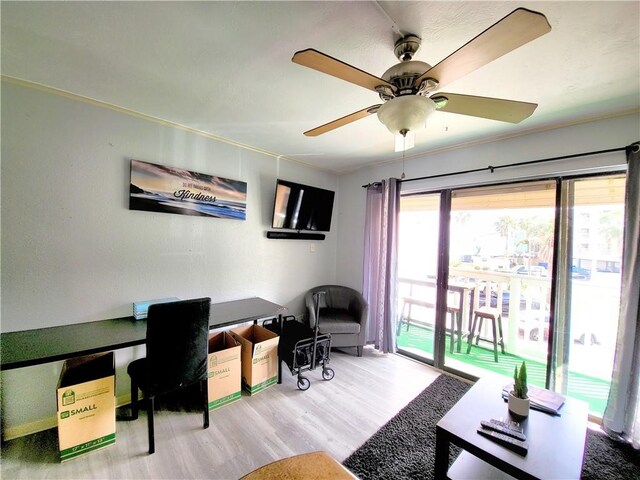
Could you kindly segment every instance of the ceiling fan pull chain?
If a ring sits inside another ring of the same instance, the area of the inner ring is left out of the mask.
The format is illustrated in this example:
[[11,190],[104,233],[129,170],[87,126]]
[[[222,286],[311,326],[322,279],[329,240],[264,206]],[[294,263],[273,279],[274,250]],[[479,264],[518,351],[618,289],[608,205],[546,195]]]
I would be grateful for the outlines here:
[[405,174],[405,162],[406,142],[406,135],[408,132],[408,130],[404,129],[400,131],[400,132],[403,137],[403,142],[402,163],[402,170],[401,179],[405,179],[406,175]]

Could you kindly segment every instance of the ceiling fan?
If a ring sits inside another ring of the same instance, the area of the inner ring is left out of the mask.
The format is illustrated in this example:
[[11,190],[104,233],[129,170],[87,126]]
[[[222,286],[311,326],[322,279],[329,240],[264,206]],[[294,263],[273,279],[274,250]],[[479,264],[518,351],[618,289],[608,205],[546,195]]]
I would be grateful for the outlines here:
[[538,104],[510,100],[441,92],[437,89],[483,66],[511,51],[549,32],[552,28],[543,14],[519,7],[434,66],[412,58],[420,47],[421,39],[413,34],[405,35],[395,43],[394,53],[401,62],[389,68],[380,78],[313,49],[307,49],[294,53],[293,62],[377,92],[383,102],[360,110],[305,132],[305,136],[318,136],[376,113],[380,121],[394,134],[406,134],[424,126],[427,117],[436,110],[514,123],[518,123],[527,118],[534,112]]

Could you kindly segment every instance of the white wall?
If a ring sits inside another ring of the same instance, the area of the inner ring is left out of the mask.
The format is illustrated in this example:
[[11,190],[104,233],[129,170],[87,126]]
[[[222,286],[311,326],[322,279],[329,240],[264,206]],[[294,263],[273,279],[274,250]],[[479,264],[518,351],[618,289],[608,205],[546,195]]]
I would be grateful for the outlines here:
[[[131,315],[132,301],[173,296],[184,298],[211,296],[213,303],[257,295],[288,307],[293,314],[303,313],[303,293],[313,285],[335,282],[337,217],[326,240],[315,242],[315,252],[310,252],[310,241],[272,240],[265,238],[270,228],[276,177],[336,190],[336,175],[237,147],[178,129],[73,99],[2,82],[2,109],[1,332],[40,328]],[[246,221],[198,217],[128,210],[129,160],[133,158],[244,181],[248,184]],[[55,414],[55,386],[62,363],[56,363],[2,372],[2,423],[5,436],[49,425]],[[118,396],[130,392],[125,367],[131,359],[144,354],[144,347],[116,351]]]
[[[626,146],[640,139],[640,115],[634,114],[557,129],[464,148],[460,148],[405,161],[405,169],[407,179],[495,166]],[[402,163],[394,162],[362,169],[339,176],[338,227],[337,282],[362,290],[364,219],[366,192],[362,185],[392,177],[400,178],[402,171]],[[625,152],[620,152],[521,167],[496,170],[492,173],[483,172],[417,182],[406,182],[402,184],[402,191],[409,191],[505,181],[509,179],[539,177],[554,173],[581,171],[596,171],[625,164]]]

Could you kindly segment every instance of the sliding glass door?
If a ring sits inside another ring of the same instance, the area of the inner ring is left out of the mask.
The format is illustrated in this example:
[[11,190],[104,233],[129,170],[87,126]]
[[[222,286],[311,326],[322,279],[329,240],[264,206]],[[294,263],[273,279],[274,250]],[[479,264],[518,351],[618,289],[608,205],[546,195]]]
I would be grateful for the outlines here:
[[398,348],[410,355],[425,360],[433,361],[434,353],[436,286],[440,208],[440,195],[436,194],[401,196],[399,222],[398,285],[398,321],[397,340]]
[[[449,291],[458,286],[465,288],[462,294],[469,297],[461,310],[451,311],[457,305],[447,305],[451,316],[462,315],[460,334],[466,336],[465,348],[449,350],[445,358],[445,366],[479,378],[489,371],[511,376],[516,365],[526,357],[530,382],[541,387],[545,385],[547,356],[548,351],[554,228],[555,182],[547,181],[503,186],[474,188],[452,191],[450,235]],[[470,348],[468,340],[473,340]]]
[[619,304],[624,188],[625,179],[622,174],[448,190],[402,197],[399,229],[398,342],[399,351],[462,375],[479,377],[495,373],[511,377],[515,365],[526,360],[531,384],[552,389],[588,401],[593,415],[602,416],[608,392],[616,338]]
[[563,274],[559,276],[557,302],[555,320],[556,340],[553,351],[551,387],[560,392],[587,401],[590,405],[591,412],[600,417],[603,413],[608,396],[615,349],[620,303],[621,269],[625,176],[604,176],[564,181],[561,210],[563,216],[560,237],[566,239],[560,259],[563,264]]

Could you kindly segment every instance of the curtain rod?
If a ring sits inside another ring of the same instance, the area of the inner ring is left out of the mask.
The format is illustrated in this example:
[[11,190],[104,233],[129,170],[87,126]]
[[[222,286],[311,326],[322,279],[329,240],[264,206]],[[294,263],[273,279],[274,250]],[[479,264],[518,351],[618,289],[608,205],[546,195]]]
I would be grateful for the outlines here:
[[[467,170],[427,176],[418,177],[409,179],[398,179],[399,183],[452,176],[480,172],[489,170],[492,174],[496,170],[500,169],[533,164],[569,159],[586,156],[616,152],[620,151],[624,151],[630,146],[603,150],[586,152],[575,154],[548,158],[514,163],[504,165],[492,166],[490,165],[486,167]],[[366,185],[362,185],[363,189],[380,184],[380,182],[374,182]]]

